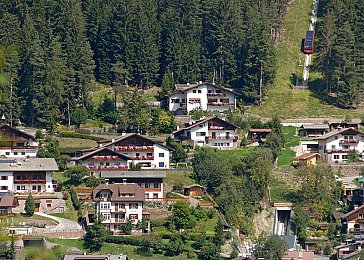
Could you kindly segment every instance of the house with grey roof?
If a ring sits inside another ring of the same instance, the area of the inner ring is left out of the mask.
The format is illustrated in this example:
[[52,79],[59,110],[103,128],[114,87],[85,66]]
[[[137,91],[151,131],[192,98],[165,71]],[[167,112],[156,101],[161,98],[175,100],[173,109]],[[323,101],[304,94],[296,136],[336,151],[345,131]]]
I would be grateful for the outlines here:
[[236,108],[236,98],[238,93],[232,89],[219,85],[203,82],[199,82],[195,84],[186,83],[188,84],[176,84],[174,91],[170,94],[169,99],[169,110],[177,114],[184,114],[185,112],[189,113],[194,110],[199,109],[206,111],[216,112],[223,113],[227,113],[229,110],[234,111]]
[[103,217],[102,223],[110,230],[117,234],[123,231],[123,226],[127,221],[131,221],[135,229],[139,221],[142,221],[143,217],[143,206],[145,199],[144,190],[139,185],[135,184],[124,183],[122,184],[99,184],[93,191],[92,197],[94,202],[96,203],[95,210],[95,214],[101,214]]
[[25,158],[21,159],[0,159],[0,187],[1,191],[10,191],[20,193],[27,193],[31,192],[35,193],[46,192],[53,192],[55,187],[55,183],[53,181],[53,172],[58,171],[58,166],[54,158]]
[[13,208],[17,207],[19,204],[18,200],[16,197],[15,198],[11,192],[7,191],[8,192],[0,192],[0,215],[7,214],[12,214],[13,212]]

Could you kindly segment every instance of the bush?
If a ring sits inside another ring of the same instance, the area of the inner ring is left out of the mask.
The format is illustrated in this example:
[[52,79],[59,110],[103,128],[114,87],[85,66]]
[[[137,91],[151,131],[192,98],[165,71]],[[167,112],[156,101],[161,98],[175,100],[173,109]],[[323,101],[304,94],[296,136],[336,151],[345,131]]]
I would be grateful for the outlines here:
[[59,137],[70,138],[74,138],[87,139],[91,140],[98,141],[104,140],[104,138],[88,135],[78,133],[74,132],[61,132],[60,134],[59,132]]
[[89,187],[95,188],[97,186],[101,183],[100,179],[97,178],[93,176],[91,176],[87,178],[86,177],[85,182],[84,180],[86,186]]
[[122,244],[136,246],[148,246],[149,243],[146,238],[148,236],[143,235],[141,236],[110,236],[106,238],[106,242],[111,243],[118,244]]
[[76,193],[75,193],[73,189],[71,189],[70,194],[71,194],[71,198],[73,205],[76,211],[77,209],[77,211],[81,208],[81,204]]
[[44,136],[41,129],[37,129],[36,132],[35,138],[38,139],[42,139]]
[[162,226],[166,227],[168,223],[167,221],[163,220],[151,220],[151,225],[152,229],[154,227],[162,227]]

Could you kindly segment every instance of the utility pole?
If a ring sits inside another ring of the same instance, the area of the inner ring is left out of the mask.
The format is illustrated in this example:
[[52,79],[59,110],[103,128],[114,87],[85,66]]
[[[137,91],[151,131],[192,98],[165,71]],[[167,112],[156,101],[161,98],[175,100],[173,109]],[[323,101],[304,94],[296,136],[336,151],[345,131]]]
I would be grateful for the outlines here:
[[260,66],[260,77],[259,92],[259,105],[262,106],[262,92],[263,76],[263,63],[261,60],[260,63],[261,61]]

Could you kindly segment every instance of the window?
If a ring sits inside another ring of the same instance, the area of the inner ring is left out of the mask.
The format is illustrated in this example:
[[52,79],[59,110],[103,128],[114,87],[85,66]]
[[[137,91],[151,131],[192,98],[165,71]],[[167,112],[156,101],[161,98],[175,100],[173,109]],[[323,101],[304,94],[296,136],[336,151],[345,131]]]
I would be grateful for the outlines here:
[[21,152],[21,155],[25,155],[25,152]]
[[94,166],[94,162],[90,162],[89,161],[88,166]]
[[108,162],[106,162],[106,166],[110,166],[110,163]]
[[197,136],[206,136],[206,132],[197,132],[197,134],[196,132]]
[[342,159],[344,160],[348,159],[348,156],[346,155],[342,155]]
[[37,190],[36,186],[34,184],[32,187],[32,190]]
[[47,208],[51,208],[51,204],[49,202],[47,205]]
[[15,152],[12,154],[17,155],[18,155],[18,152]]
[[140,153],[136,153],[136,156],[140,156]]
[[110,214],[108,213],[103,213],[103,216],[104,220],[110,220]]
[[159,188],[159,184],[158,183],[154,183],[154,188]]
[[338,139],[338,136],[335,136],[335,140]]
[[8,190],[8,186],[1,186],[1,190]]
[[180,103],[186,103],[186,99],[182,99],[182,102]]
[[33,175],[33,180],[37,180],[37,176],[35,175]]
[[100,209],[110,209],[110,203],[100,203]]
[[1,176],[1,180],[8,180],[8,176]]
[[222,93],[222,91],[220,90],[215,90],[215,93]]
[[337,146],[333,145],[331,147],[332,149],[336,149],[334,148]]
[[171,99],[171,103],[179,103],[179,99]]
[[137,220],[138,219],[138,215],[136,214],[130,214],[129,217],[131,220]]
[[20,186],[16,186],[16,190],[20,190]]
[[198,93],[202,93],[201,90],[198,90]]
[[145,199],[149,199],[149,193],[145,193]]
[[100,166],[103,166],[105,164],[102,162],[100,162]]
[[145,188],[150,188],[150,183],[145,183]]
[[149,157],[153,156],[153,153],[147,153],[147,157]]
[[193,90],[193,93],[196,93],[196,90]]
[[10,152],[5,152],[5,155],[10,155]]
[[208,93],[212,93],[212,90],[208,90]]
[[21,186],[21,190],[25,190],[25,186]]
[[164,167],[164,162],[159,162],[159,167]]
[[164,153],[159,153],[159,157],[164,157]]
[[129,205],[129,209],[138,209],[138,203],[130,203]]
[[158,193],[153,193],[153,198],[156,198],[154,199],[158,198]]
[[334,155],[334,159],[339,159],[339,155]]

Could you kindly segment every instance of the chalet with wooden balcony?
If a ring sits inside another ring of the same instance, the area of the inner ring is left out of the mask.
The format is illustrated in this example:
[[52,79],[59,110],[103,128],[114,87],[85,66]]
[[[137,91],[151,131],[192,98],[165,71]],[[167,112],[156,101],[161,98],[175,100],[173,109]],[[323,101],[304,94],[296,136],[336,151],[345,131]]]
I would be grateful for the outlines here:
[[351,236],[359,240],[363,240],[364,238],[364,205],[358,207],[351,211],[341,216],[341,218],[343,222],[343,226],[346,230],[346,233]]
[[263,143],[265,142],[268,135],[271,134],[272,130],[270,129],[257,129],[253,128],[248,130],[247,139],[252,143],[258,142],[259,143]]
[[[92,149],[83,150],[79,152],[79,157],[73,158],[74,161],[79,161],[85,158],[89,158],[86,156],[90,154],[93,156],[107,156],[102,158],[95,166],[105,166],[108,162],[108,166],[112,166],[116,163],[123,163],[119,160],[124,160],[123,164],[124,168],[121,167],[120,170],[124,170],[129,169],[131,164],[136,165],[140,165],[142,169],[165,169],[169,168],[170,158],[170,152],[174,150],[161,143],[141,135],[133,133],[129,133],[112,140],[98,142],[99,146]],[[108,156],[114,156],[115,160],[113,163]],[[115,170],[115,167],[109,167],[111,170]],[[107,150],[103,150],[103,148],[107,148]],[[119,159],[115,159],[117,155]],[[103,162],[103,165],[99,164]]]
[[2,124],[0,127],[0,155],[9,158],[19,158],[36,157],[37,152],[39,148],[39,143],[37,143],[34,136],[12,127],[6,124]]
[[174,92],[170,95],[169,100],[169,110],[177,114],[184,114],[184,111],[190,112],[193,110],[200,109],[206,111],[218,112],[223,113],[227,113],[229,110],[234,111],[236,108],[236,96],[239,94],[232,89],[228,88],[222,86],[203,82],[200,82],[195,84],[176,84]]
[[314,139],[318,141],[319,148],[319,152],[322,158],[328,162],[346,162],[348,159],[348,153],[358,153],[361,160],[363,160],[364,142],[364,134],[354,128],[345,128],[347,129],[335,130],[324,135]]
[[53,192],[56,185],[52,179],[52,175],[54,171],[58,171],[58,167],[55,159],[51,158],[27,158],[23,159],[0,159],[0,189],[3,191],[11,191],[19,193],[27,193],[31,192],[35,193],[46,192]]
[[103,220],[102,222],[105,226],[116,234],[122,231],[122,225],[130,219],[135,227],[139,221],[141,221],[143,216],[144,190],[139,185],[135,184],[124,183],[122,184],[101,184],[93,190],[93,200],[96,204],[95,213],[103,215]]
[[305,137],[316,137],[321,136],[329,132],[330,130],[330,128],[328,124],[303,124],[298,131],[298,136]]
[[195,122],[191,123],[180,129],[172,133],[173,138],[177,141],[185,141],[189,143],[193,147],[204,146],[208,146],[219,149],[235,149],[238,145],[238,137],[236,133],[238,127],[218,117],[213,117],[209,116]]
[[163,182],[167,175],[165,170],[153,170],[131,171],[132,170],[126,171],[113,170],[111,171],[103,171],[99,177],[104,178],[106,183],[113,184],[122,183],[133,184],[137,184],[144,189],[145,199],[147,201],[158,201],[162,200],[165,196],[164,195],[164,186]]

